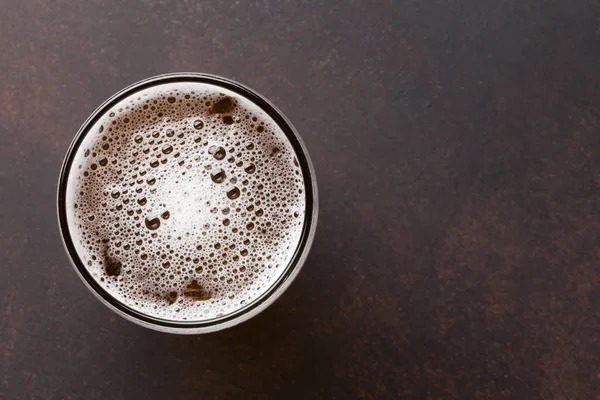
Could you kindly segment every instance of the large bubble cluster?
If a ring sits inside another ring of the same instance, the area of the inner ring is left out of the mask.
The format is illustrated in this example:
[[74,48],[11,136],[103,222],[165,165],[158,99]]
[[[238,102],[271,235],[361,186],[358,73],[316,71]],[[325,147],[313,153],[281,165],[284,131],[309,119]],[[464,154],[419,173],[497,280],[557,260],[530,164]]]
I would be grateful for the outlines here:
[[297,248],[304,223],[305,207],[304,179],[292,146],[277,124],[259,107],[247,99],[220,87],[196,82],[166,84],[136,92],[118,103],[92,126],[76,152],[68,179],[67,196],[68,224],[78,255],[96,281],[117,300],[147,315],[177,321],[198,321],[226,315],[250,303],[267,291],[287,267]]

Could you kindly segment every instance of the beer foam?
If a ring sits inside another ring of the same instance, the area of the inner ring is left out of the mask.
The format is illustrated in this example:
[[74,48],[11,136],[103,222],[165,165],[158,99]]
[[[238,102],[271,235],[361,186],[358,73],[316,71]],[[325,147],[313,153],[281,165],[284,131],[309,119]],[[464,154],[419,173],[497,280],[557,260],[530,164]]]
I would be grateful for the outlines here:
[[75,153],[68,177],[66,193],[67,223],[77,254],[95,281],[118,301],[145,315],[175,321],[201,321],[227,315],[253,302],[267,292],[288,266],[299,244],[305,218],[305,183],[294,149],[282,130],[268,114],[250,100],[222,87],[198,82],[162,84],[133,93],[116,104],[91,126]]

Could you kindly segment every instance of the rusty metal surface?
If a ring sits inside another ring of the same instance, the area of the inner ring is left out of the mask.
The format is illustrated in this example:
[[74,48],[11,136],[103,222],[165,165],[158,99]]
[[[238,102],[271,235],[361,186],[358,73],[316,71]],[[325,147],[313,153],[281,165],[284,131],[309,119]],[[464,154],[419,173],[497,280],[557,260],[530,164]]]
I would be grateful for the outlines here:
[[[600,356],[600,236],[600,73],[600,33],[597,1],[447,1],[305,2],[264,0],[255,2],[195,1],[3,1],[0,13],[0,244],[0,399],[132,399],[137,398],[226,399],[595,399],[600,391],[597,361]],[[145,330],[115,316],[88,293],[68,264],[56,227],[55,190],[62,157],[80,124],[105,99],[123,87],[148,76],[175,71],[200,71],[226,76],[254,88],[277,104],[295,124],[312,155],[320,185],[321,212],[315,245],[302,272],[287,293],[259,317],[222,333],[193,337],[172,336]]]

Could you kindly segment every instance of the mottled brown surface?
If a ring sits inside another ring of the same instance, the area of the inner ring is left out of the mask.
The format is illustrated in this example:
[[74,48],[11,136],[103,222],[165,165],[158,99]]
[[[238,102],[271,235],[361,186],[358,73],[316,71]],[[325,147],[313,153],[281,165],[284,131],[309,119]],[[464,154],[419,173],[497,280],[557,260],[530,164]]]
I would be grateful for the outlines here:
[[[354,2],[239,1],[86,1],[6,0],[0,3],[0,240],[0,399],[9,399],[447,399],[592,399],[600,397],[600,218],[600,26],[598,1],[491,1],[406,1]],[[54,200],[58,171],[66,148],[81,123],[103,100],[126,85],[154,74],[184,70],[217,73],[243,82],[267,96],[283,110],[299,129],[313,157],[320,185],[321,217],[314,248],[300,277],[282,298],[257,318],[221,333],[195,337],[170,336],[145,330],[115,316],[88,292],[70,267],[57,232]]]

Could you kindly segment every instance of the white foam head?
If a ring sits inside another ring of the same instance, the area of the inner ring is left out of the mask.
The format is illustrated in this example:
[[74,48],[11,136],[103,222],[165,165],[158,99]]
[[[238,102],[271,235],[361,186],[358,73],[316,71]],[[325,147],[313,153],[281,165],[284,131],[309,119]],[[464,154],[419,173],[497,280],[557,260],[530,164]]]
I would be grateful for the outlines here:
[[77,254],[96,282],[118,301],[146,315],[174,321],[201,321],[232,313],[262,296],[284,272],[299,245],[305,213],[304,179],[292,145],[276,122],[253,102],[229,90],[206,83],[189,82],[164,84],[139,91],[123,99],[92,126],[76,151],[68,178],[66,192],[67,223]]

